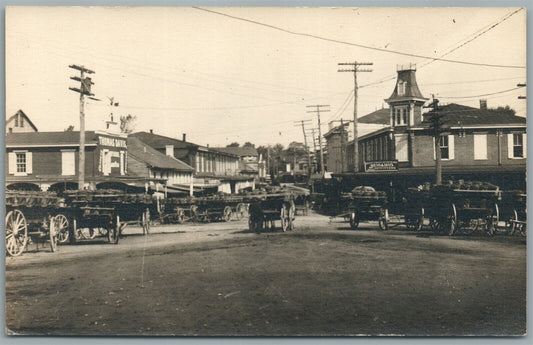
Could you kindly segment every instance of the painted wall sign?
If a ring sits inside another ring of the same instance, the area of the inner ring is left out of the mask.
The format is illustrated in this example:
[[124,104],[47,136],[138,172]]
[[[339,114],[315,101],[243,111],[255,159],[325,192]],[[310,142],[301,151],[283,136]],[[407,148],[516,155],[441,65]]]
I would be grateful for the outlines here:
[[117,138],[113,138],[100,136],[99,139],[99,144],[102,146],[116,147],[125,148],[127,147],[126,141],[125,139]]

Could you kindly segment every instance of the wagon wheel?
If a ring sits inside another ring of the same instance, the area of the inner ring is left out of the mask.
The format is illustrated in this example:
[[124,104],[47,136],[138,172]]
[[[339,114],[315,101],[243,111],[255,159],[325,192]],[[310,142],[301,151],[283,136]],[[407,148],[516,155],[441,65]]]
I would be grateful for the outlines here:
[[49,217],[49,240],[51,251],[53,252],[57,251],[58,237],[58,225],[56,221],[55,217]]
[[281,228],[283,232],[287,231],[289,227],[289,222],[287,205],[283,204],[280,210],[280,214]]
[[237,220],[244,218],[244,213],[242,211],[243,205],[242,203],[238,203],[235,208],[235,216]]
[[185,210],[182,208],[178,208],[180,207],[176,208],[176,215],[177,223],[180,224],[184,223],[185,221]]
[[229,222],[231,220],[232,214],[232,208],[229,206],[225,206],[223,212],[223,219],[225,222]]
[[107,230],[108,239],[109,243],[116,244],[118,244],[119,239],[120,223],[120,219],[119,215],[115,215],[113,220],[109,226]]
[[493,236],[495,231],[495,227],[496,227],[499,221],[499,208],[497,203],[495,203],[494,206],[486,220],[486,231],[489,236]]
[[452,203],[450,213],[447,218],[448,231],[448,235],[451,236],[453,235],[457,228],[458,221],[457,216],[457,211],[455,206],[456,205]]
[[56,229],[58,241],[58,243],[63,244],[69,241],[70,230],[69,227],[69,222],[66,216],[62,214],[57,214],[54,218]]
[[356,214],[355,212],[351,212],[349,216],[349,222],[351,229],[355,230],[357,229],[359,224],[359,220],[356,216]]
[[16,209],[15,210],[9,211],[7,215],[5,220],[6,242],[6,249],[7,253],[11,256],[17,256],[22,254],[25,249],[27,242],[28,238],[27,227],[27,223],[23,213],[20,210]]
[[147,235],[149,233],[150,229],[150,212],[148,208],[146,208],[146,209],[142,214],[142,220],[141,220],[143,231],[143,235]]
[[388,209],[385,209],[381,211],[381,214],[378,220],[379,228],[384,231],[388,230],[389,216]]

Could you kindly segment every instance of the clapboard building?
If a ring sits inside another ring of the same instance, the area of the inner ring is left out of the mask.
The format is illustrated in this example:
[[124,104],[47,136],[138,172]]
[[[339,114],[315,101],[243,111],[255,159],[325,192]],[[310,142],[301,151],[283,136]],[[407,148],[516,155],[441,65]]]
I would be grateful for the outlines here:
[[[45,190],[52,189],[78,189],[78,164],[80,132],[76,131],[65,131],[63,132],[38,132],[6,133],[6,188],[13,189]],[[94,188],[101,183],[122,178],[127,180],[127,143],[125,135],[115,134],[99,131],[85,131],[85,188]]]
[[388,114],[383,110],[367,115],[388,126],[360,137],[358,143],[359,151],[358,172],[354,174],[354,164],[353,141],[346,143],[346,154],[348,161],[347,171],[337,174],[348,178],[351,174],[354,184],[367,184],[385,187],[395,184],[406,186],[415,186],[424,182],[435,182],[435,153],[436,145],[441,152],[443,180],[450,179],[479,180],[499,184],[502,188],[525,189],[526,160],[527,154],[526,119],[518,116],[508,109],[488,109],[486,101],[482,100],[479,108],[455,104],[440,105],[436,110],[443,119],[442,132],[437,143],[434,139],[429,121],[430,112],[423,112],[423,105],[429,100],[423,96],[416,82],[416,70],[412,65],[407,68],[399,68],[397,81],[391,96],[385,100],[389,105]]
[[239,164],[239,156],[233,153],[223,152],[217,150],[206,146],[199,145],[186,141],[186,137],[184,133],[182,140],[156,134],[151,131],[149,132],[138,132],[130,135],[135,137],[160,152],[177,159],[191,166],[194,170],[194,191],[196,194],[216,192],[235,193],[245,189],[255,189],[254,176],[240,175]]

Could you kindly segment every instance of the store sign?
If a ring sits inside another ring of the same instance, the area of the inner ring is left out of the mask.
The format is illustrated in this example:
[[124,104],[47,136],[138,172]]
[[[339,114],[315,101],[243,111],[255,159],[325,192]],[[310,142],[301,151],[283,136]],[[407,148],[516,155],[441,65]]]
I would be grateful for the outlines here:
[[390,161],[383,161],[365,162],[364,166],[365,168],[365,172],[382,171],[397,171],[398,169],[398,161],[396,160],[392,160]]
[[99,144],[102,146],[114,147],[125,148],[127,147],[126,141],[125,139],[117,138],[113,138],[100,136],[99,139]]

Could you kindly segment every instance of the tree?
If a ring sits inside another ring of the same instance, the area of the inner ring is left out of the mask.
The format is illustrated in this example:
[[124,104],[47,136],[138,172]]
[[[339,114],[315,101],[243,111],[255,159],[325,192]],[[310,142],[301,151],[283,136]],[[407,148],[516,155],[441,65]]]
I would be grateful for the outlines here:
[[128,134],[133,132],[135,126],[135,122],[137,118],[136,116],[131,116],[133,115],[129,114],[126,116],[120,116],[120,129],[121,133]]
[[232,143],[226,146],[227,147],[239,147],[239,143],[237,142],[232,142]]
[[489,110],[497,112],[506,113],[510,115],[516,115],[516,111],[513,109],[508,105],[504,106],[506,107],[500,106],[496,108],[492,108]]
[[255,144],[253,144],[250,142],[245,142],[243,145],[243,147],[248,147],[255,148]]
[[70,132],[74,130],[74,126],[73,125],[69,125],[64,131],[66,132]]

